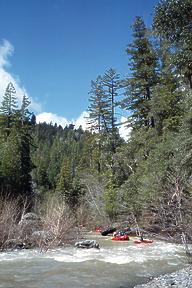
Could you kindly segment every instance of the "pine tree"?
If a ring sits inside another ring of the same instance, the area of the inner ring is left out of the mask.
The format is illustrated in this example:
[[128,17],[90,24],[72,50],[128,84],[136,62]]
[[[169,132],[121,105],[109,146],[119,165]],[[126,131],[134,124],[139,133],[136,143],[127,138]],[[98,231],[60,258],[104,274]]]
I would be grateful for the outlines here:
[[31,102],[26,95],[24,95],[22,101],[22,103],[20,111],[20,120],[23,126],[24,124],[24,122],[29,122],[29,118],[31,115],[30,111],[29,113],[28,106],[29,106]]
[[15,113],[16,112],[18,107],[16,97],[15,98],[16,91],[12,83],[10,82],[7,86],[2,102],[2,104],[0,108],[0,123],[1,127],[5,130],[7,135],[9,135],[12,124],[14,123]]
[[103,89],[104,87],[105,94],[108,100],[110,107],[109,105],[110,119],[110,126],[111,130],[115,130],[117,120],[115,116],[115,107],[117,107],[118,103],[117,105],[118,101],[116,99],[118,95],[118,90],[121,88],[120,83],[120,77],[115,70],[115,69],[110,68],[110,69],[106,71],[102,79]]
[[152,90],[157,81],[157,59],[156,54],[151,43],[149,39],[148,32],[143,20],[141,17],[136,17],[135,21],[132,27],[133,29],[133,42],[129,45],[127,49],[127,53],[130,57],[130,69],[132,74],[128,80],[128,85],[127,98],[124,102],[126,101],[127,107],[130,110],[131,114],[132,125],[135,127],[143,127],[141,126],[150,127],[155,125],[153,115],[150,115],[150,101],[152,97]]
[[102,79],[103,87],[107,98],[109,103],[109,113],[110,117],[109,122],[109,131],[108,135],[109,143],[110,144],[109,148],[112,154],[114,154],[118,145],[119,135],[117,127],[116,107],[119,106],[119,98],[117,101],[118,96],[121,96],[119,95],[119,91],[121,88],[121,83],[120,76],[116,71],[115,69],[110,68],[110,69],[106,71]]
[[31,172],[34,167],[31,160],[30,148],[31,146],[31,138],[30,133],[31,127],[30,118],[30,114],[27,107],[30,103],[25,95],[20,110],[15,103],[17,103],[16,98],[14,95],[16,92],[14,86],[10,83],[9,83],[6,90],[5,95],[2,102],[1,111],[1,118],[2,120],[0,128],[1,134],[5,136],[1,139],[1,153],[0,170],[2,181],[0,184],[0,188],[3,196],[12,198],[21,197],[23,202],[27,200],[28,208],[32,207],[32,185]]
[[179,79],[175,73],[174,65],[171,61],[172,57],[172,53],[169,45],[166,40],[160,39],[159,54],[159,63],[160,63],[158,84],[154,87],[153,96],[151,100],[151,112],[154,116],[156,127],[156,129],[160,134],[167,129],[173,130],[178,129],[180,122],[182,114],[181,102],[183,94],[183,92],[180,88],[180,84]]
[[174,52],[174,56],[172,59],[178,70],[177,73],[183,75],[187,81],[190,88],[192,89],[192,36],[191,38],[192,26],[191,16],[192,10],[192,4],[191,0],[176,0],[178,1],[170,0],[165,0],[159,2],[155,9],[155,13],[153,21],[153,26],[156,34],[168,40],[171,47]]
[[102,77],[98,76],[96,80],[97,81],[92,81],[91,84],[90,99],[89,97],[90,104],[88,108],[89,115],[88,120],[88,122],[90,126],[92,131],[96,132],[95,137],[95,149],[97,156],[97,169],[98,173],[100,173],[102,168],[101,162],[102,154],[101,148],[103,144],[104,137],[108,132],[109,134],[110,124],[110,112],[109,99],[106,97],[105,92],[103,88]]
[[109,101],[106,96],[103,88],[101,75],[100,77],[99,75],[96,80],[91,82],[91,91],[89,92],[90,96],[89,100],[90,104],[88,108],[89,116],[88,120],[89,119],[88,123],[90,124],[91,128],[91,130],[101,133],[108,131],[109,127],[109,120],[110,116],[109,111]]
[[81,185],[78,177],[73,175],[73,165],[72,160],[65,156],[63,159],[63,162],[61,166],[61,169],[57,185],[57,190],[61,197],[62,196],[66,204],[75,212],[75,210],[78,206],[80,203],[81,197],[83,193],[82,190],[82,185]]
[[117,194],[118,195],[117,189],[114,184],[113,181],[109,180],[109,182],[106,186],[105,193],[104,191],[103,199],[105,206],[105,211],[111,221],[115,221],[116,216],[117,218],[119,205]]

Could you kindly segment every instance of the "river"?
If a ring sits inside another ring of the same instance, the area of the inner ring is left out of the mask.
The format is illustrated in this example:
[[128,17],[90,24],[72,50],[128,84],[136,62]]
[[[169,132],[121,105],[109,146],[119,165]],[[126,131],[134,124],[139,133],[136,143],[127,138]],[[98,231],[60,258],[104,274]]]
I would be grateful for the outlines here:
[[155,241],[151,244],[134,244],[132,240],[121,242],[113,241],[108,237],[103,237],[90,234],[88,238],[97,240],[101,246],[101,250],[93,249],[80,249],[72,247],[59,248],[50,250],[45,253],[38,250],[25,250],[0,253],[0,288],[76,288],[87,287],[94,288],[98,287],[107,288],[130,288],[137,284],[146,282],[148,278],[159,275],[163,273],[172,272],[182,268],[185,264],[185,255],[183,247],[180,245],[172,244],[159,241]]

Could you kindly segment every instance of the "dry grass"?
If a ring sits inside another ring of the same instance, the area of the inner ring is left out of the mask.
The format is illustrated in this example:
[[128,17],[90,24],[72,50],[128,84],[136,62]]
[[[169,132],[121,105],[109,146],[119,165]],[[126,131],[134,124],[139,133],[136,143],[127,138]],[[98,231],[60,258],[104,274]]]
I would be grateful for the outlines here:
[[77,226],[77,221],[75,215],[65,205],[60,199],[55,196],[48,198],[46,203],[43,204],[43,208],[40,208],[40,216],[42,220],[43,226],[43,231],[46,231],[48,236],[45,241],[41,239],[39,243],[39,246],[44,249],[48,249],[62,245],[67,245],[65,244],[71,243],[77,240],[80,232]]
[[19,201],[15,200],[4,200],[0,199],[0,249],[4,250],[3,249],[5,248],[3,248],[7,240],[12,239],[18,238],[19,236],[19,232],[17,228],[17,222],[20,212],[18,206],[19,208]]
[[[4,200],[0,199],[0,250],[2,251],[8,249],[15,249],[15,244],[21,244],[21,248],[38,247],[45,251],[51,248],[66,244],[71,243],[77,240],[79,234],[79,230],[77,226],[77,221],[75,216],[64,204],[61,200],[54,196],[49,198],[38,210],[38,215],[40,219],[41,225],[37,228],[36,222],[30,221],[26,221],[26,227],[24,222],[24,227],[20,224],[22,221],[22,217],[26,211],[25,206],[21,212],[19,204],[19,200]],[[29,231],[30,233],[25,232]]]

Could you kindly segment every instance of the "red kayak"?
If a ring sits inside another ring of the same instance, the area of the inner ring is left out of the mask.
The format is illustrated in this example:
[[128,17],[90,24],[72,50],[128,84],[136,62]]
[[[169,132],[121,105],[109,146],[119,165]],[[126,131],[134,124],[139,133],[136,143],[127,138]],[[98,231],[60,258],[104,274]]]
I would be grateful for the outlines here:
[[125,235],[119,236],[115,236],[111,238],[111,240],[118,241],[125,241],[129,240],[129,237],[126,233]]
[[100,228],[96,228],[95,231],[96,232],[101,232],[103,229],[99,227]]
[[139,240],[135,240],[134,242],[135,244],[139,244],[146,243],[144,244],[153,243],[153,240],[145,239],[141,240],[137,239]]

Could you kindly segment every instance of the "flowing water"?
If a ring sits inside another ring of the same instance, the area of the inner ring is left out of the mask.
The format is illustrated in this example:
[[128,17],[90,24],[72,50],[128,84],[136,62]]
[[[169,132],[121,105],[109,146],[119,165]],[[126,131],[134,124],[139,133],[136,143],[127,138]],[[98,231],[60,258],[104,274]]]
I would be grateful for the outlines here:
[[99,243],[102,249],[80,249],[72,247],[59,248],[43,253],[37,250],[25,250],[8,252],[0,254],[0,288],[73,288],[88,287],[93,288],[98,287],[107,288],[130,288],[137,284],[146,282],[150,277],[159,275],[163,273],[172,272],[177,270],[185,265],[185,255],[183,246],[156,241],[151,244],[134,244],[132,240],[123,242],[111,241],[109,237],[101,237],[97,235],[89,235],[89,239],[96,239]]

